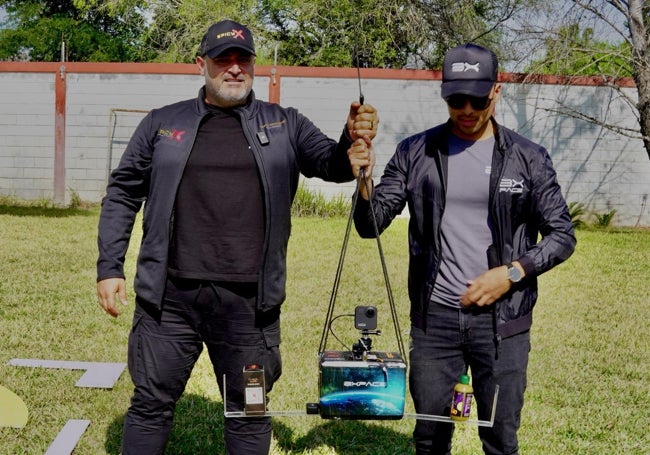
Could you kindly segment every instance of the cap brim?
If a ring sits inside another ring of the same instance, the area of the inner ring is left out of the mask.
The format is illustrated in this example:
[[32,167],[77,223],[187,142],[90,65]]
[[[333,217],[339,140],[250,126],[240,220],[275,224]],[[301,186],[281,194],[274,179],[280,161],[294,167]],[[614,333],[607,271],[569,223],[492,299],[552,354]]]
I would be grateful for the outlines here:
[[483,97],[488,95],[495,83],[494,81],[476,80],[457,80],[453,81],[447,81],[442,83],[441,88],[441,94],[442,98],[447,98],[450,96],[457,94],[462,94],[477,97]]
[[228,43],[224,45],[215,47],[204,54],[208,56],[208,57],[213,58],[217,57],[227,51],[231,49],[240,49],[246,51],[252,55],[256,55],[253,49],[248,46]]

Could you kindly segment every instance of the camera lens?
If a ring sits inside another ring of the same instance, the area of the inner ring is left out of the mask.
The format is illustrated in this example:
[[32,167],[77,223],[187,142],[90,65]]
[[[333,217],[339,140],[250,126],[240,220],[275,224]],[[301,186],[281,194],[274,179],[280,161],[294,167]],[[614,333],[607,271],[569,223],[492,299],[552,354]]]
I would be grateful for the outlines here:
[[370,307],[366,309],[366,316],[370,318],[374,317],[375,315],[375,309],[372,307]]

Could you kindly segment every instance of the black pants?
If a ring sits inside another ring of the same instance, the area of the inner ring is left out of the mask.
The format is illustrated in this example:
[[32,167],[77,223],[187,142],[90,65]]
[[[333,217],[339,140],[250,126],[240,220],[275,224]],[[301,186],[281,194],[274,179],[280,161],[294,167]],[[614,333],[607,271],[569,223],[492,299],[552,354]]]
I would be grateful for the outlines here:
[[[227,411],[242,411],[244,406],[243,381],[242,370],[245,365],[258,364],[264,367],[267,394],[281,374],[279,309],[264,313],[256,311],[256,284],[222,283],[169,279],[161,311],[141,302],[137,302],[128,349],[128,365],[135,389],[124,423],[123,455],[154,455],[163,453],[172,424],[174,410],[205,344],[211,360],[220,390],[223,397],[223,375],[227,375]],[[228,454],[266,455],[269,451],[271,439],[271,423],[268,417],[254,418],[229,418],[225,420],[225,432],[226,450]]]
[[[490,308],[455,309],[432,303],[429,311],[427,333],[415,327],[411,327],[412,347],[410,355],[410,390],[417,413],[449,416],[453,386],[470,367],[475,401],[479,420],[490,420],[496,384],[499,388],[494,427],[478,427],[484,453],[490,455],[515,455],[519,453],[517,436],[526,385],[526,375],[530,346],[530,335],[528,331],[502,340],[499,345],[495,345],[493,315]],[[453,424],[418,420],[413,431],[417,455],[450,455],[453,428]]]

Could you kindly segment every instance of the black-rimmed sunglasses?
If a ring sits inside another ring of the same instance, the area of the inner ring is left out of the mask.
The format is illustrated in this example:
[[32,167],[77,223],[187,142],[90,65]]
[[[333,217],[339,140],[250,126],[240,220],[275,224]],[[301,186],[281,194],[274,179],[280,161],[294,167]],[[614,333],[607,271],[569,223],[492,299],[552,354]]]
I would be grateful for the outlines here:
[[466,104],[469,100],[471,107],[475,110],[483,110],[487,108],[490,104],[492,100],[489,96],[481,97],[477,97],[461,94],[456,95],[452,95],[445,99],[446,102],[450,108],[455,109],[462,109]]

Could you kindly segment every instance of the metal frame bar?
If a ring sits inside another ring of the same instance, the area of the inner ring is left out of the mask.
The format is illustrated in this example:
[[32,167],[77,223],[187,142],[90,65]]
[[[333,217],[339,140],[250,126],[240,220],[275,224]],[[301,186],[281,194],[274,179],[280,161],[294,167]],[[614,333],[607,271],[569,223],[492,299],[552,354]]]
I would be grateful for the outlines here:
[[[494,423],[499,389],[499,385],[496,385],[494,395],[490,420],[483,420],[471,419],[464,421],[457,421],[453,420],[448,416],[442,416],[425,414],[409,413],[405,413],[403,417],[429,421],[469,425],[473,425],[481,427],[492,427]],[[227,411],[227,398],[226,377],[224,374],[223,379],[223,387],[224,393],[223,397],[224,413],[224,418],[243,418],[266,417],[308,416],[317,414],[309,414],[305,411],[292,410],[286,411],[272,411],[267,410],[264,414],[249,415],[242,411]],[[384,419],[353,419],[356,420],[386,420]],[[392,420],[400,420],[398,419],[389,419]]]

